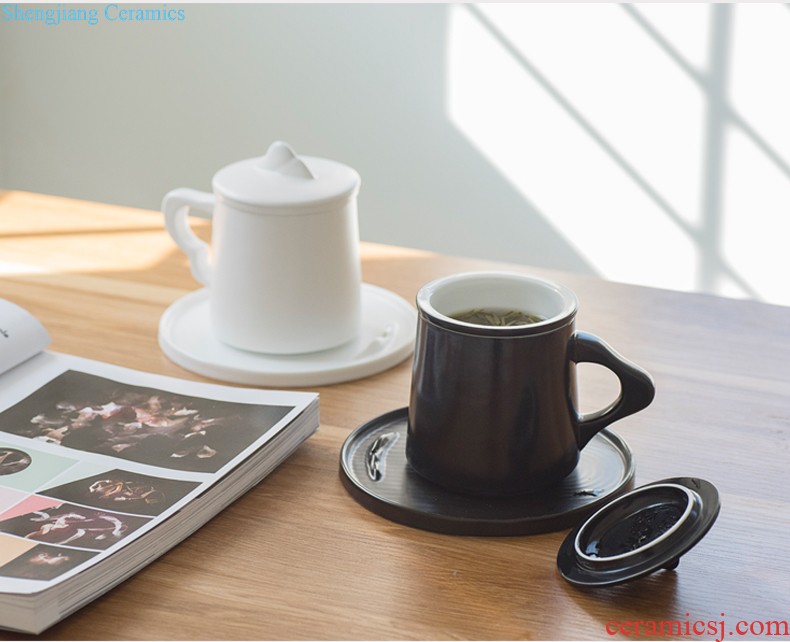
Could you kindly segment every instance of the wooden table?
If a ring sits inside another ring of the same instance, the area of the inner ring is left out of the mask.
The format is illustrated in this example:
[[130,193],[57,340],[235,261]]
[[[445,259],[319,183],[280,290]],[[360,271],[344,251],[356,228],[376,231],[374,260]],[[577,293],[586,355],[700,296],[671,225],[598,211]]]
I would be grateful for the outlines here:
[[[51,639],[264,639],[608,638],[610,632],[633,633],[634,621],[724,622],[731,639],[754,622],[790,620],[790,480],[790,308],[609,283],[597,279],[363,243],[363,278],[412,300],[421,283],[452,272],[497,267],[543,274],[573,287],[581,301],[577,327],[599,334],[655,376],[657,398],[646,410],[613,426],[635,452],[637,485],[673,476],[699,476],[716,484],[722,497],[722,513],[708,536],[682,560],[677,571],[663,571],[628,585],[601,590],[580,591],[561,579],[554,562],[565,532],[525,537],[495,538],[457,537],[420,531],[390,522],[365,510],[348,496],[337,475],[340,446],[351,430],[372,417],[407,404],[410,362],[364,380],[321,388],[321,430],[265,481],[161,559],[44,634]],[[20,304],[41,319],[53,337],[52,349],[139,369],[197,380],[204,379],[171,363],[157,347],[157,322],[167,306],[196,286],[184,258],[166,234],[159,213],[17,192],[0,193],[0,296]],[[615,392],[614,378],[593,365],[581,367],[583,405],[593,408],[607,403]],[[202,222],[199,233],[208,239],[210,227]]]

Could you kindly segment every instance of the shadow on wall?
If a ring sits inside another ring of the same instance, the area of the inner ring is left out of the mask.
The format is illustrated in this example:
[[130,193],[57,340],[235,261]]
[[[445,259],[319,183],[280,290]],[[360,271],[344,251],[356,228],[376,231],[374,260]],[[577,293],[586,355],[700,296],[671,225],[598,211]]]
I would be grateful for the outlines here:
[[[789,143],[781,116],[755,110],[755,101],[743,100],[745,80],[752,81],[747,96],[766,95],[790,107],[790,95],[775,86],[754,87],[754,72],[770,62],[763,59],[775,42],[787,43],[790,15],[782,5],[760,10],[722,5],[688,7],[611,5],[591,7],[456,6],[451,17],[448,111],[458,127],[520,191],[540,205],[567,240],[604,276],[611,279],[790,303],[790,291],[783,282],[789,262],[780,240],[790,233],[790,170],[777,144]],[[757,154],[757,166],[744,165],[744,158]]]

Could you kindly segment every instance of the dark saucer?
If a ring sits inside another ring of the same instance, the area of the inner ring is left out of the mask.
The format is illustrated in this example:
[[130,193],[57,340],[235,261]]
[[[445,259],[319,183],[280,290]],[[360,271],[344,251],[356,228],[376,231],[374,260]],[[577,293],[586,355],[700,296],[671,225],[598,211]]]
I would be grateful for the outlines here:
[[553,489],[538,494],[509,497],[478,497],[454,493],[426,480],[411,469],[405,455],[407,432],[407,408],[401,408],[378,417],[357,428],[346,440],[341,451],[340,474],[344,486],[355,500],[372,512],[399,523],[427,530],[448,534],[486,536],[524,535],[555,531],[578,525],[581,520],[608,502],[615,496],[631,487],[634,473],[634,464],[630,449],[620,437],[610,431],[604,430],[597,434],[581,452],[580,460],[575,470]]

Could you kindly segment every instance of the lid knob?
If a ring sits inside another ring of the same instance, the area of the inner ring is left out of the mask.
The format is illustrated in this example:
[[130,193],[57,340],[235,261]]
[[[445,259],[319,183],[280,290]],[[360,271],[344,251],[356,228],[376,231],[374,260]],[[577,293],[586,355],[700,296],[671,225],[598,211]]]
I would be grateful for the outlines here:
[[314,179],[315,177],[287,143],[280,141],[272,143],[264,156],[262,156],[256,166],[260,169],[277,173],[284,175],[300,177],[310,179]]

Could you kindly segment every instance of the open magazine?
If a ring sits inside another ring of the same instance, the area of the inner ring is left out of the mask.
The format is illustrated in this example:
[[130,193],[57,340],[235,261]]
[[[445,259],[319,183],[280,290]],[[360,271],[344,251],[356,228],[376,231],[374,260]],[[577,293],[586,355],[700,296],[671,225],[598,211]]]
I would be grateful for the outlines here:
[[45,350],[49,343],[48,333],[34,317],[14,304],[0,298],[0,627],[37,634],[92,600],[167,551],[265,477],[319,427],[318,395],[314,393],[258,390],[199,383],[140,372]]

